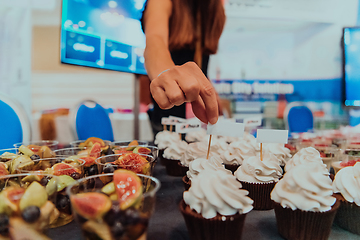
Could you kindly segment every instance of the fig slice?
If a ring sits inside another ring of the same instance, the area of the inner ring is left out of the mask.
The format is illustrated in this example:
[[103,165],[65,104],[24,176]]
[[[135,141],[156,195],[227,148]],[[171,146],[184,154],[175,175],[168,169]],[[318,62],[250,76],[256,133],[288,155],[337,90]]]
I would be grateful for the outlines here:
[[132,151],[135,153],[146,154],[150,154],[151,152],[152,151],[148,148],[146,147],[142,147],[138,146]]
[[17,212],[18,210],[18,206],[19,202],[25,191],[26,190],[20,187],[6,187],[0,194],[0,213],[5,213],[9,215],[13,212]]
[[125,149],[128,151],[133,151],[136,146],[139,145],[137,140],[133,140],[133,141],[129,143],[127,148]]
[[106,213],[109,211],[112,205],[110,198],[104,194],[97,192],[87,192],[85,193],[81,193],[74,195],[72,195],[70,199],[73,207],[76,211],[78,214],[87,219],[95,219],[100,218]]
[[89,152],[89,156],[92,157],[96,158],[100,157],[101,151],[102,151],[101,147],[99,143],[94,143],[96,144],[93,144]]
[[114,172],[114,176],[113,179],[120,206],[120,210],[121,208],[123,210],[135,205],[139,202],[139,199],[141,199],[143,191],[141,179],[133,172],[128,170],[123,169],[119,169]]
[[95,137],[91,137],[89,138],[84,142],[83,146],[85,146],[90,147],[96,143],[100,143],[98,144],[102,147],[106,146],[105,145],[104,141],[100,138]]
[[125,169],[138,173],[147,175],[149,172],[150,168],[150,164],[145,158],[138,154],[134,153],[128,153],[120,156],[114,163],[120,167],[120,168]]
[[0,176],[6,175],[10,174],[9,173],[7,169],[7,165],[5,163],[1,162],[0,163]]
[[79,170],[73,166],[69,164],[65,163],[58,163],[54,165],[53,164],[52,168],[54,172],[52,173],[57,176],[64,175],[70,175],[74,173],[79,172]]

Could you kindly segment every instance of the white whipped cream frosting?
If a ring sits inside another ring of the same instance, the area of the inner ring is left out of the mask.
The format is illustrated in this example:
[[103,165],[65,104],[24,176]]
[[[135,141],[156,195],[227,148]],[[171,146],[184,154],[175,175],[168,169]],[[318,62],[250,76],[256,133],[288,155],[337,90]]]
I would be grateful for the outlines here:
[[184,155],[188,144],[184,141],[177,141],[179,142],[174,142],[172,143],[164,150],[163,157],[169,159],[176,160],[180,160],[182,156],[183,155]]
[[236,170],[234,174],[238,180],[251,183],[262,183],[277,182],[281,177],[283,172],[275,155],[269,153],[269,154],[265,156],[261,162],[260,156],[253,156],[245,159],[240,167]]
[[312,147],[308,147],[300,150],[286,163],[285,168],[285,172],[289,171],[289,170],[295,166],[303,164],[316,163],[320,164],[321,165],[326,168],[326,166],[323,162],[321,157],[319,151]]
[[201,129],[198,130],[200,131],[195,131],[187,133],[185,137],[185,140],[188,142],[196,142],[200,141],[207,135],[206,130],[201,128]]
[[339,193],[349,202],[354,203],[358,206],[360,206],[360,163],[356,163],[354,166],[350,166],[343,168],[337,172],[337,173],[333,182],[333,189],[334,193]]
[[162,131],[156,134],[158,135],[155,136],[155,140],[154,142],[158,147],[160,149],[165,149],[173,143],[179,142],[180,140],[179,134],[174,132],[166,131]]
[[187,172],[187,176],[190,180],[195,176],[196,176],[201,172],[204,170],[210,169],[215,171],[219,170],[220,171],[227,171],[231,173],[231,171],[225,169],[222,161],[220,157],[218,156],[212,156],[214,157],[209,157],[209,159],[203,158],[198,158],[190,162],[189,166],[189,170]]
[[276,185],[271,193],[271,199],[280,204],[285,208],[290,208],[293,210],[299,209],[305,211],[322,212],[330,210],[332,205],[336,202],[336,198],[333,197],[332,182],[329,176],[329,171],[321,165],[317,163],[310,163],[308,164],[301,164],[290,169]]
[[263,146],[263,151],[264,153],[269,152],[277,157],[279,161],[281,166],[285,166],[285,165],[290,158],[291,158],[290,149],[287,148],[283,145],[285,144],[275,143],[264,143]]
[[183,199],[187,205],[205,218],[210,219],[215,217],[219,214],[225,216],[230,216],[238,213],[243,214],[247,213],[252,210],[253,200],[247,196],[248,192],[247,190],[240,189],[241,185],[231,173],[226,171],[215,171],[208,169],[200,172],[197,176],[193,178],[189,190],[183,193]]
[[224,152],[222,155],[223,162],[226,164],[239,165],[241,165],[244,159],[249,157],[256,156],[257,152],[253,145],[249,142],[244,140],[239,140],[241,141],[232,142]]
[[[190,162],[198,158],[206,158],[208,149],[208,143],[204,142],[198,142],[194,143],[190,143],[187,147],[185,153],[180,159],[182,165],[185,166],[189,166]],[[222,150],[221,150],[224,146],[220,144],[221,145],[211,145],[210,150],[209,157],[214,156],[219,156],[220,152],[222,152]]]

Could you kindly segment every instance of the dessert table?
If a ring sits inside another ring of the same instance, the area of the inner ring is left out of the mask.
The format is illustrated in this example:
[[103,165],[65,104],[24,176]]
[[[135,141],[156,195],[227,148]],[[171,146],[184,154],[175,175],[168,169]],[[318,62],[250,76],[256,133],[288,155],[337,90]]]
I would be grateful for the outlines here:
[[[178,204],[182,198],[182,194],[184,190],[183,183],[180,177],[167,176],[165,167],[158,163],[157,163],[154,170],[154,177],[158,178],[161,182],[161,187],[157,194],[157,199],[155,211],[149,223],[147,239],[150,240],[190,240],[188,234],[184,220],[178,208]],[[277,232],[274,210],[262,211],[258,211],[252,210],[246,217],[244,226],[242,239],[244,240],[249,239],[263,240],[273,239],[271,240],[283,239]],[[55,229],[49,230],[49,236],[54,240],[77,240],[82,239],[80,228],[78,226],[75,221],[74,221],[66,225]],[[332,240],[342,239],[353,240],[360,239],[360,235],[355,235],[336,226],[333,225],[329,239]]]

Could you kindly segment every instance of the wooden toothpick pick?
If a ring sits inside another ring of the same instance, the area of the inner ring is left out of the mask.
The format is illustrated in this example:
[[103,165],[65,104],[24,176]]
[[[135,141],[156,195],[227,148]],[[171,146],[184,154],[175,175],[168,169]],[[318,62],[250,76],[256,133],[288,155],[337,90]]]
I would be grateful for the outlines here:
[[209,143],[208,148],[207,155],[206,159],[210,158],[209,157],[211,143],[212,135],[210,135],[209,139]]
[[263,160],[262,147],[262,143],[260,143],[260,158],[262,162]]

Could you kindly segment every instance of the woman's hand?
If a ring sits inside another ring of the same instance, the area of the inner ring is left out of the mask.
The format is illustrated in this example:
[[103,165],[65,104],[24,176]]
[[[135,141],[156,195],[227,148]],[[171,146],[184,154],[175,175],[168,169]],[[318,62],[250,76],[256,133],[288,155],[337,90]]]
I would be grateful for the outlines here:
[[217,122],[219,114],[218,109],[217,94],[210,81],[206,77],[198,66],[193,62],[189,62],[179,66],[175,66],[166,71],[162,72],[159,76],[153,79],[150,86],[150,90],[154,99],[162,109],[169,109],[174,106],[178,106],[186,102],[191,102],[193,111],[196,117],[203,121],[201,122],[214,124]]

